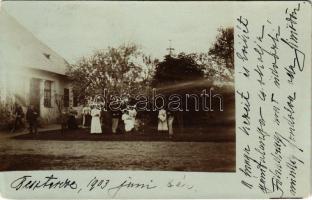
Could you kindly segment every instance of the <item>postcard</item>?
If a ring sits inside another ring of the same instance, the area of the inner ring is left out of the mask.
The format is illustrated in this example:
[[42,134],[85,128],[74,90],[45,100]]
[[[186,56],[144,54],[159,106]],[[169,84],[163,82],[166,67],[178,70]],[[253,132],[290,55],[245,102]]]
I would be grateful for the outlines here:
[[161,199],[258,198],[309,198],[311,190],[311,3],[306,1],[92,1],[1,1],[0,13],[0,196],[4,199]]

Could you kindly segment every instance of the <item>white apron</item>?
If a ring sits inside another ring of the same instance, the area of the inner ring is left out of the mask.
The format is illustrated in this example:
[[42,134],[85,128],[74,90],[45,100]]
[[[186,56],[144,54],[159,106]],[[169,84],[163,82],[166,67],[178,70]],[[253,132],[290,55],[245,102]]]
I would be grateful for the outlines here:
[[129,115],[125,113],[125,114],[122,115],[122,120],[124,121],[125,127],[125,131],[127,132],[131,131],[134,127],[134,123],[133,118]]
[[168,131],[168,127],[167,118],[166,111],[163,109],[162,109],[159,111],[158,120],[159,118],[158,123],[158,131]]

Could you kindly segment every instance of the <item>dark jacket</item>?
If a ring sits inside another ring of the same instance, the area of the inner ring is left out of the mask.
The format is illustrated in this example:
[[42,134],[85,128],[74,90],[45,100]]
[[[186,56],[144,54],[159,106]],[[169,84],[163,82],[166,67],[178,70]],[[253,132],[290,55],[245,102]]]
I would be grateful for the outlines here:
[[111,112],[112,118],[121,118],[122,112],[119,110],[112,110]]
[[16,117],[23,118],[24,117],[24,113],[22,107],[21,106],[17,106],[15,109],[14,114],[15,112]]
[[35,122],[37,120],[38,116],[38,111],[37,113],[36,109],[34,109],[28,108],[27,112],[26,113],[26,120],[29,122]]

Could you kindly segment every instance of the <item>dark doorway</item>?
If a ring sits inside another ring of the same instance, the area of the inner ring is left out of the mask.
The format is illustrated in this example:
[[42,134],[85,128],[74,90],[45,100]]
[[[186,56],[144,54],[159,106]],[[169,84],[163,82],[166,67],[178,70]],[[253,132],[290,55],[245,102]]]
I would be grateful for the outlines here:
[[69,89],[65,88],[64,89],[64,107],[67,108],[69,107]]
[[33,105],[37,110],[40,116],[40,79],[32,78],[30,82],[30,105]]

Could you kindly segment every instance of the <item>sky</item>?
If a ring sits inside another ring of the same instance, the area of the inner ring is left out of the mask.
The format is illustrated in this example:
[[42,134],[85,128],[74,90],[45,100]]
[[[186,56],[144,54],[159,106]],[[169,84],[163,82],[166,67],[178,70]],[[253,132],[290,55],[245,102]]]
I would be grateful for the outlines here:
[[172,46],[175,53],[185,52],[186,53],[207,52],[215,40],[218,28],[233,26],[233,5],[229,2],[132,2],[102,2],[96,1],[92,2],[88,1],[41,1],[37,2],[33,1],[4,1],[1,8],[5,10],[40,40],[62,56],[71,64],[75,63],[81,58],[90,56],[95,50],[104,49],[108,47],[115,47],[127,43],[134,43],[139,45],[144,53],[158,59],[162,59],[164,55],[168,54],[169,40],[172,40]]

